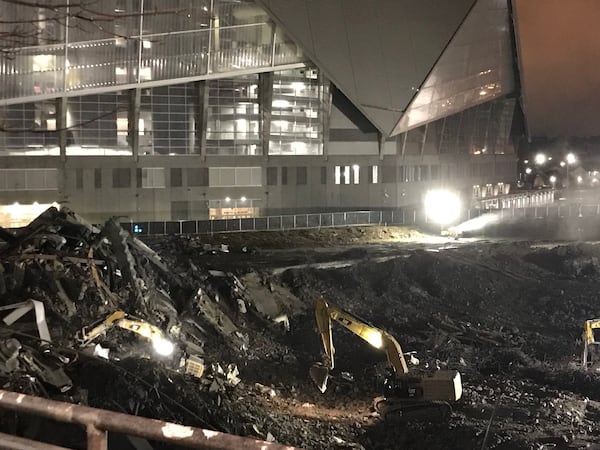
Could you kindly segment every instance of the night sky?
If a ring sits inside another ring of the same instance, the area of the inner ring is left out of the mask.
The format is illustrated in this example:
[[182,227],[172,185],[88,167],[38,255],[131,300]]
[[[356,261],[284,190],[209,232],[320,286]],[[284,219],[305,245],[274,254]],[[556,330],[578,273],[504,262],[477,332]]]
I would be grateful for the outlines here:
[[600,0],[514,0],[513,4],[517,24],[516,28],[524,106],[530,137],[574,136],[579,137],[600,136]]

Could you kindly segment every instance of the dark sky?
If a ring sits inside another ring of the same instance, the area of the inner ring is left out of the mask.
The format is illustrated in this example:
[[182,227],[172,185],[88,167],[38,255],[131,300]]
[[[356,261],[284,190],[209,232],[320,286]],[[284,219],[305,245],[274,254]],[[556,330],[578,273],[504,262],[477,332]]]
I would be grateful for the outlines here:
[[519,54],[521,79],[525,113],[530,137],[575,136],[579,137],[600,136],[600,0],[513,0],[516,20],[517,43]]

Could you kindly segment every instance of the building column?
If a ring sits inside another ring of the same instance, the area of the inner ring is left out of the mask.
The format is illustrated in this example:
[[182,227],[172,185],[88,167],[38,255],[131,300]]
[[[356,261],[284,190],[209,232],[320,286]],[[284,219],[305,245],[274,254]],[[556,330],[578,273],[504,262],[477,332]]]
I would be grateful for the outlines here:
[[206,150],[208,117],[209,107],[209,88],[207,80],[202,80],[195,82],[196,95],[195,110],[195,145],[193,153],[200,154],[202,160],[206,160]]
[[131,148],[133,157],[136,162],[139,158],[139,125],[141,102],[141,89],[137,88],[129,90],[128,115],[128,142]]
[[61,97],[56,99],[55,109],[56,113],[56,126],[60,158],[63,162],[66,158],[67,136],[68,135],[67,122],[67,97]]
[[326,161],[328,159],[330,136],[331,109],[332,107],[332,96],[331,83],[319,69],[319,76],[321,84],[322,100],[322,107],[320,112],[323,137],[323,155]]
[[426,143],[427,138],[428,128],[429,123],[426,123],[424,128],[422,140],[420,150],[420,156],[423,156],[424,152],[424,148]]
[[259,134],[261,138],[262,153],[264,158],[268,158],[269,154],[269,145],[271,130],[272,104],[273,100],[273,81],[274,77],[273,72],[267,72],[259,74],[258,89],[259,110],[260,114],[259,129]]
[[378,142],[378,151],[379,159],[382,160],[384,159],[386,136],[380,131],[377,132]]
[[68,132],[67,121],[67,109],[68,105],[66,97],[61,97],[56,99],[55,109],[56,113],[56,128],[59,151],[59,157],[57,169],[58,173],[57,183],[58,193],[58,203],[62,205],[68,204],[67,186],[66,153]]

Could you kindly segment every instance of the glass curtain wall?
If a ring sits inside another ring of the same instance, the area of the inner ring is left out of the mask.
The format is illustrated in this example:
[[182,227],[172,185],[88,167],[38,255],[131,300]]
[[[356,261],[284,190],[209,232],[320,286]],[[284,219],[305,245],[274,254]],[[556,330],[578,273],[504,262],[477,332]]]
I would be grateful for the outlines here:
[[272,66],[278,64],[303,62],[303,57],[294,44],[270,21],[265,13],[251,0],[106,0],[95,2],[56,1],[56,6],[52,8],[36,3],[16,5],[13,0],[0,0],[0,9],[8,15],[0,25],[0,100],[43,96],[55,96],[65,92],[104,89],[113,86],[123,86]]
[[328,97],[329,86],[321,80],[317,69],[307,68],[284,71],[274,73],[271,130],[269,148],[269,154],[276,155],[319,155],[323,153],[323,112],[325,108],[325,101]]
[[209,82],[209,109],[207,131],[207,155],[262,155],[262,147],[260,137],[260,121],[258,91],[258,75],[249,75],[232,79],[222,79]]
[[[323,153],[323,114],[327,109],[329,87],[315,68],[274,72],[269,141],[269,153],[273,155],[318,155]],[[198,120],[202,108],[198,83],[193,82],[175,85],[141,89],[139,117],[137,127],[140,155],[173,155],[202,154]],[[236,77],[206,81],[208,98],[206,134],[206,155],[263,155],[261,132],[265,129],[261,121],[258,73]],[[66,98],[67,155],[131,155],[130,112],[132,89],[117,92]],[[0,134],[0,152],[9,155],[59,155],[57,124],[57,108],[61,98],[33,103],[10,105],[0,109],[4,124]]]

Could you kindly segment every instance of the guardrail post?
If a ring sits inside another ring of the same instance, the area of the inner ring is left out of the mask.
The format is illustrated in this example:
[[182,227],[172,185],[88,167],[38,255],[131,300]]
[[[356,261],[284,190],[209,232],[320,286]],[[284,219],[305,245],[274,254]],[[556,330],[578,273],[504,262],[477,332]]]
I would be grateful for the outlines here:
[[239,221],[239,231],[242,231],[242,221],[241,223],[242,218],[240,216]]
[[297,227],[297,217],[294,213],[293,220],[293,228],[296,229]]
[[107,432],[99,429],[92,424],[88,424],[86,428],[87,436],[87,450],[107,450]]

